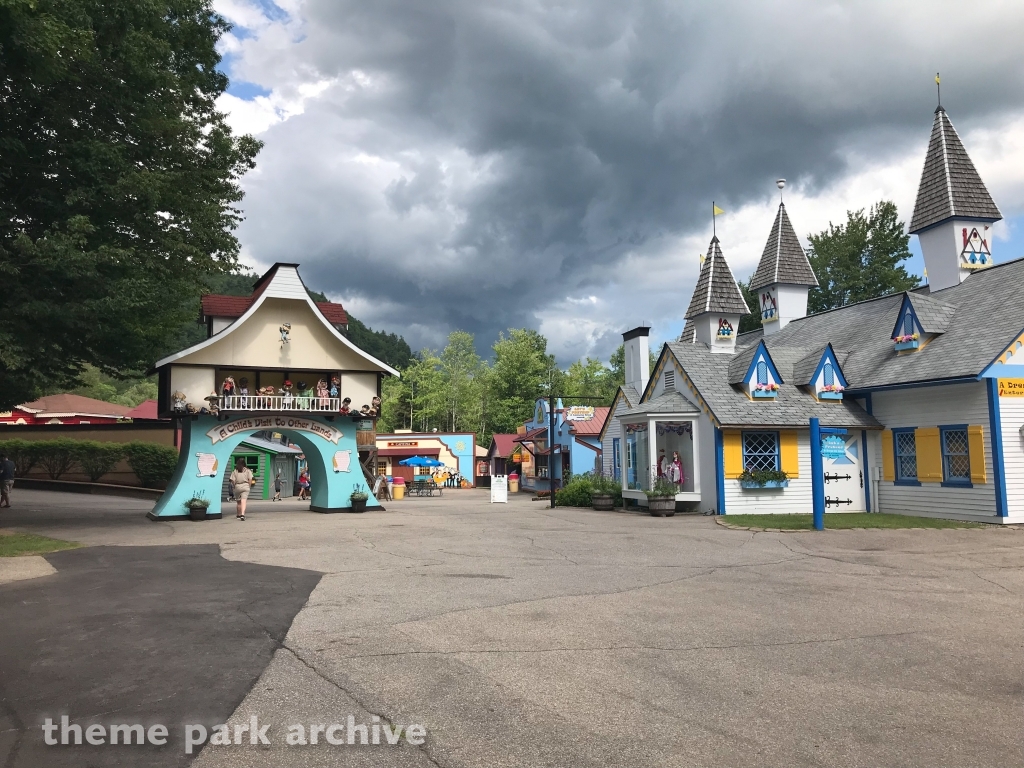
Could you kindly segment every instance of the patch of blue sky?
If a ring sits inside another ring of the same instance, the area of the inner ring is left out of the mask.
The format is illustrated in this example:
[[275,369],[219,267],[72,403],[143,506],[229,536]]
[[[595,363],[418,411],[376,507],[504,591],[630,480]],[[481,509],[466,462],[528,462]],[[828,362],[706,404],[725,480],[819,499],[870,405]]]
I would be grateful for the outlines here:
[[290,18],[288,13],[277,5],[271,0],[254,0],[253,4],[258,7],[266,18],[272,21],[284,21]]
[[269,96],[271,91],[255,83],[239,80],[231,80],[226,91],[233,96],[243,100],[253,100],[260,96]]

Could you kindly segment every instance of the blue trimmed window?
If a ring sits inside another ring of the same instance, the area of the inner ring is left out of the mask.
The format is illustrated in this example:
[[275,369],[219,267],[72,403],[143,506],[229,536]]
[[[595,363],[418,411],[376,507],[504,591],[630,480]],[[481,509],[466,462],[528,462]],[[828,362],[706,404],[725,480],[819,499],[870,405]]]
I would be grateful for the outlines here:
[[764,385],[768,384],[768,378],[767,365],[764,360],[760,360],[757,364],[756,371],[756,383],[760,385]]
[[896,482],[911,482],[916,483],[918,479],[916,452],[916,438],[914,429],[893,429],[893,438],[895,478]]
[[909,310],[905,313],[903,327],[903,335],[912,335],[915,331],[915,325],[912,313]]
[[779,436],[778,432],[771,431],[745,432],[743,434],[743,468],[753,471],[764,470],[778,470],[780,465],[779,450]]
[[969,485],[971,481],[970,460],[968,434],[966,427],[940,427],[943,473],[943,483]]
[[835,374],[834,367],[830,361],[825,361],[823,368],[823,382],[824,386],[833,386],[835,383]]

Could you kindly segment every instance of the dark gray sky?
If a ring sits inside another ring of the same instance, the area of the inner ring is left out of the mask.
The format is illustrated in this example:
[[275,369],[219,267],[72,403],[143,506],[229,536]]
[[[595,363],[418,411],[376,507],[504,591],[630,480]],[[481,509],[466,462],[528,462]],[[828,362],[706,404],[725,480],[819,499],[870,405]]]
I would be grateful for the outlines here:
[[724,253],[739,279],[752,273],[774,217],[776,177],[787,177],[786,205],[801,237],[885,196],[895,200],[909,220],[935,104],[934,73],[942,70],[944,105],[1008,221],[996,233],[996,259],[1016,258],[1024,205],[1024,76],[1019,50],[1024,30],[1023,3],[926,1],[829,3],[815,0],[672,2],[617,0],[512,1],[322,0],[284,2],[216,0],[216,6],[237,28],[222,44],[232,87],[222,104],[237,129],[257,134],[266,144],[245,184],[243,260],[259,269],[278,260],[299,262],[306,283],[341,301],[365,323],[403,334],[413,346],[439,346],[453,328],[474,332],[483,351],[502,328],[539,327],[563,363],[586,354],[607,358],[627,328],[646,320],[658,341],[677,336],[711,230],[711,200],[728,212],[717,220]]

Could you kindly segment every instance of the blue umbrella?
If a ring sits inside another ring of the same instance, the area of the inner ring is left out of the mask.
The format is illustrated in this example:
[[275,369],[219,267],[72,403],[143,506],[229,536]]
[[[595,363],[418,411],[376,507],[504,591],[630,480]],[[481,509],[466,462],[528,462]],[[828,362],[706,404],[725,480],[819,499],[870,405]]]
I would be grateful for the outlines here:
[[399,464],[403,466],[426,467],[435,467],[444,466],[443,463],[430,457],[414,456],[400,461]]

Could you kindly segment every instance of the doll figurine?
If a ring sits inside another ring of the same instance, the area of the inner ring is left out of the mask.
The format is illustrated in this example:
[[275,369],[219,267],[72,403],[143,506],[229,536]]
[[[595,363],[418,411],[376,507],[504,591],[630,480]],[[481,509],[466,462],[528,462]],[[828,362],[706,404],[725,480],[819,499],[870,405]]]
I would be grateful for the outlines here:
[[339,411],[340,414],[346,415],[351,412],[351,398],[347,397],[342,400],[342,402]]
[[334,398],[338,398],[340,394],[340,383],[338,375],[332,375],[330,378],[329,397]]
[[236,395],[236,387],[234,379],[230,377],[226,377],[221,387],[221,394],[224,398],[221,402],[223,407],[229,409],[234,407],[237,405],[230,399]]
[[208,412],[212,415],[219,415],[219,408],[220,396],[215,392],[211,392],[211,394],[205,398],[208,404]]
[[186,413],[186,408],[187,397],[182,391],[175,391],[172,396],[172,410],[176,413]]
[[238,386],[238,393],[240,397],[240,408],[249,408],[249,401],[248,397],[249,395],[248,380],[246,376],[239,379]]
[[307,386],[304,381],[299,381],[297,384],[296,407],[302,410],[309,410],[309,400]]
[[293,402],[292,388],[293,386],[291,381],[286,379],[283,383],[280,392],[282,399],[282,409],[291,409]]
[[365,404],[360,408],[359,413],[363,416],[370,416],[370,406]]
[[324,378],[318,380],[316,387],[317,407],[320,410],[326,410],[329,405],[329,392],[327,382]]
[[290,343],[290,337],[291,323],[283,323],[279,329],[281,339],[281,343],[282,347],[285,344]]

